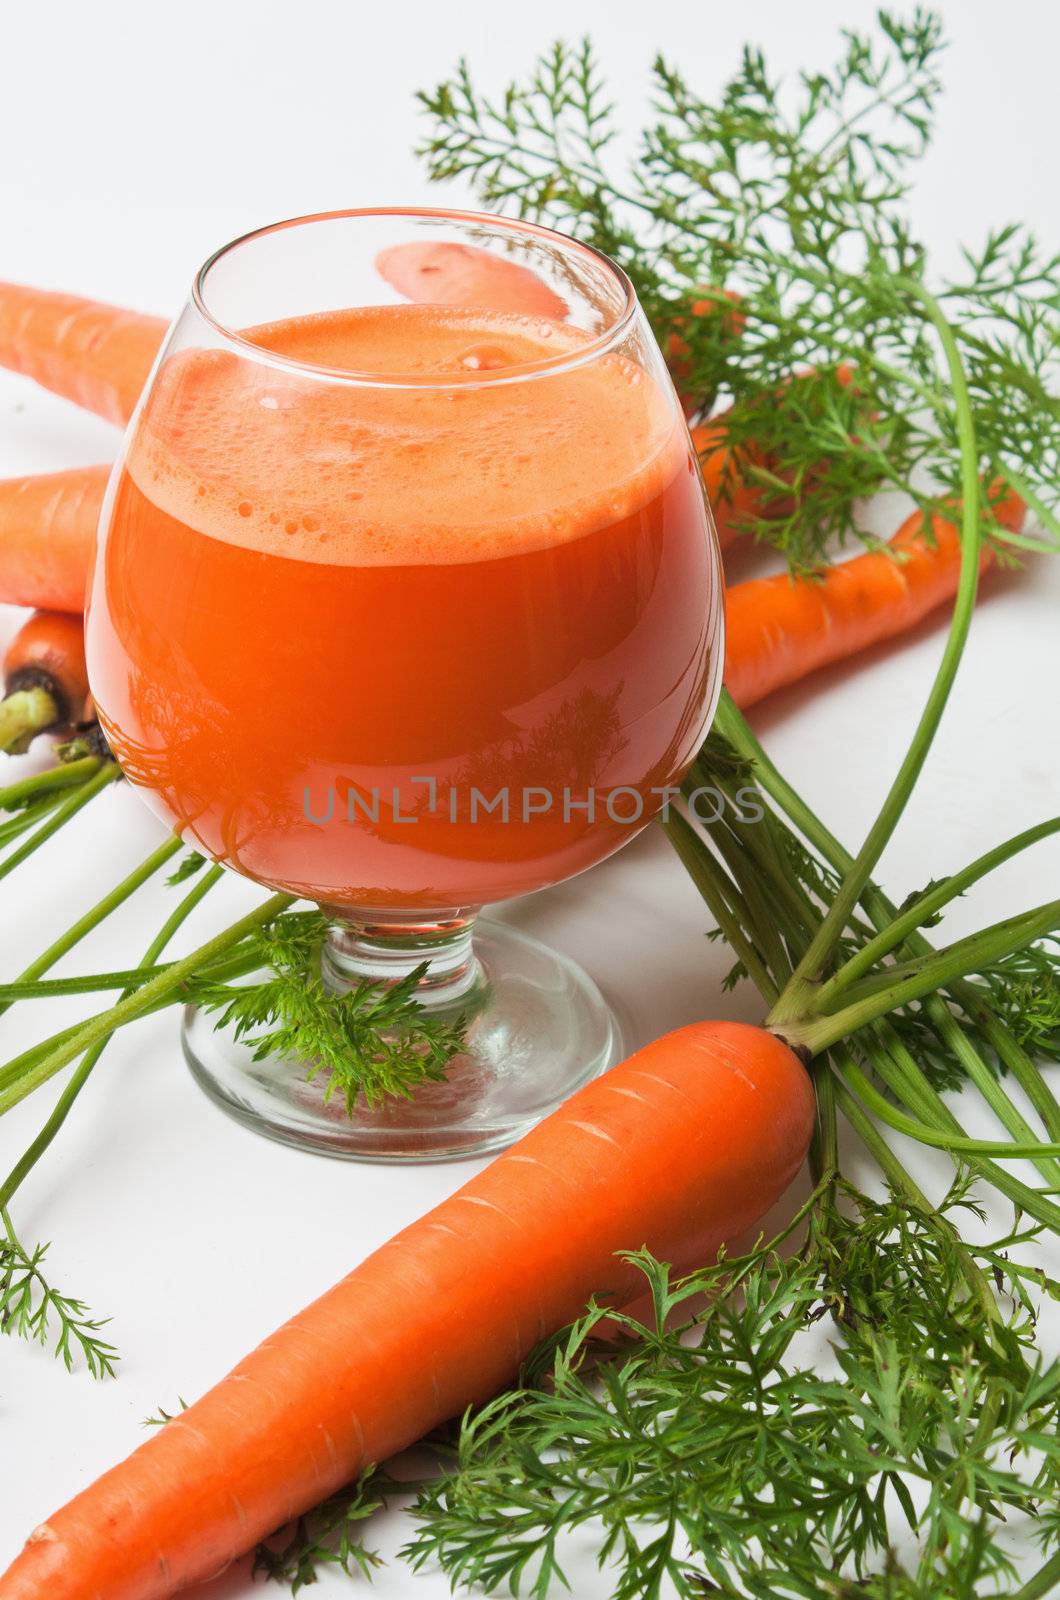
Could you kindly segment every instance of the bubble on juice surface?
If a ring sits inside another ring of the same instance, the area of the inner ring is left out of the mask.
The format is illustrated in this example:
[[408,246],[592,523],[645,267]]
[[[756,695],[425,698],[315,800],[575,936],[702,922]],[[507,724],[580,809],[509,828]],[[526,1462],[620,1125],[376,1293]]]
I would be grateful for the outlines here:
[[518,361],[498,345],[481,344],[469,348],[457,358],[458,367],[470,371],[484,371],[499,370],[517,365]]

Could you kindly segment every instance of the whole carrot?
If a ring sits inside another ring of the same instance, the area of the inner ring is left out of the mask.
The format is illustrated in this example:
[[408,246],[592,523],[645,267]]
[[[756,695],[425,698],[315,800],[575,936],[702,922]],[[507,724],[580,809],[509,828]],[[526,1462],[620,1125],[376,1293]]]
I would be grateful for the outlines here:
[[78,296],[0,282],[0,365],[28,376],[46,388],[111,421],[125,424],[135,407],[168,326],[163,320]]
[[101,507],[110,469],[100,466],[0,481],[0,601],[78,613],[83,610]]
[[807,1073],[789,1048],[765,1029],[715,1021],[686,1027],[651,1044],[581,1091],[445,1202],[390,1241],[324,1296],[277,1331],[215,1388],[34,1532],[0,1584],[1,1600],[152,1600],[213,1575],[255,1542],[347,1481],[510,1381],[534,1344],[578,1314],[591,1294],[622,1305],[644,1284],[640,1273],[615,1253],[646,1246],[684,1269],[711,1258],[721,1242],[755,1223],[788,1186],[805,1157],[814,1117],[814,1096]]
[[[846,658],[909,629],[956,593],[960,567],[960,536],[954,524],[938,513],[931,519],[931,541],[926,536],[920,511],[909,517],[889,543],[889,549],[866,553],[807,577],[778,576],[736,584],[727,590],[725,683],[737,705],[745,708],[821,667]],[[1022,526],[1025,508],[1018,496],[1010,491],[993,509],[998,524],[1015,532]]]

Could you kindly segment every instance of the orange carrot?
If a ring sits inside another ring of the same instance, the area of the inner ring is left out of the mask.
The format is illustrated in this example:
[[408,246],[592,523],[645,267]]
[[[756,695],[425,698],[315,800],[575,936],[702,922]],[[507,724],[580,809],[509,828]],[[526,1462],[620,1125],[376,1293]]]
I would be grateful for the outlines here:
[[402,1232],[263,1344],[215,1388],[35,1531],[0,1583],[0,1600],[152,1600],[213,1575],[261,1538],[355,1476],[511,1381],[525,1355],[541,1338],[577,1315],[591,1294],[624,1304],[644,1282],[615,1252],[645,1245],[683,1270],[712,1259],[720,1243],[752,1225],[784,1191],[804,1160],[814,1116],[813,1088],[799,1060],[776,1036],[745,1024],[714,1022],[688,1026],[655,1042],[586,1087],[441,1205]]
[[167,329],[164,320],[72,295],[0,282],[0,365],[24,374],[40,384],[111,421],[125,423],[135,407]]
[[[925,536],[923,517],[918,510],[902,525],[886,550],[866,553],[805,578],[784,575],[732,585],[726,596],[726,685],[738,705],[745,708],[821,667],[846,658],[909,629],[956,593],[962,546],[954,523],[937,514],[931,520],[933,543]],[[1021,500],[1011,490],[993,509],[999,525],[1018,532],[1026,510]],[[983,564],[990,564],[990,551],[984,551]]]
[[475,307],[563,321],[568,315],[568,306],[535,271],[514,261],[466,243],[415,241],[388,247],[375,258],[376,269],[390,286],[410,300],[421,303]]
[[80,613],[84,606],[100,511],[110,469],[102,466],[0,481],[0,601]]

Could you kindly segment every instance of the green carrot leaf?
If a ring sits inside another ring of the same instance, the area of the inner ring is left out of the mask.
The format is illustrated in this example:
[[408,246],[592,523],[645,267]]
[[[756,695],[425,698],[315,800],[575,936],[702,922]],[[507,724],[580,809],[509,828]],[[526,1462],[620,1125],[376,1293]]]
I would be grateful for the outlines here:
[[241,984],[203,984],[196,987],[196,1000],[218,1014],[216,1027],[231,1028],[252,1046],[255,1061],[274,1055],[301,1060],[307,1081],[324,1076],[326,1099],[340,1093],[350,1116],[360,1098],[372,1109],[389,1097],[409,1098],[420,1084],[443,1081],[449,1064],[463,1046],[464,1018],[432,1014],[414,998],[427,966],[423,963],[394,985],[363,980],[348,992],[335,994],[327,989],[320,974],[320,949],[327,921],[319,911],[286,913],[258,936],[259,966],[268,970],[259,980]]
[[185,882],[199,872],[207,863],[207,858],[197,851],[191,850],[184,855],[174,871],[165,880],[168,886],[175,887]]
[[100,1336],[108,1320],[93,1317],[84,1303],[57,1290],[44,1275],[43,1264],[49,1246],[43,1243],[27,1250],[17,1236],[6,1207],[0,1210],[4,1232],[0,1242],[0,1332],[46,1345],[53,1340],[54,1354],[71,1371],[78,1354],[92,1378],[113,1377],[119,1356],[115,1347]]

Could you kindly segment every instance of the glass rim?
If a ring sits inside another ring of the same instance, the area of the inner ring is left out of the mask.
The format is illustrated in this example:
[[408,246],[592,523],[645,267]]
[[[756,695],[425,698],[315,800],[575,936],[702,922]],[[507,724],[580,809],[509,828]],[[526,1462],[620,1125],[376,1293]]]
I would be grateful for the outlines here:
[[[372,206],[307,213],[249,230],[213,251],[194,276],[191,301],[200,316],[224,340],[245,350],[261,363],[351,387],[420,389],[479,388],[508,385],[578,368],[606,354],[622,340],[639,308],[634,286],[625,271],[601,250],[543,225],[509,217],[459,208],[415,206]],[[575,349],[520,366],[467,374],[384,374],[323,365],[294,358],[253,342],[213,313],[207,301],[207,279],[214,266],[242,246],[293,228],[345,219],[378,218],[432,219],[489,226],[519,236],[542,239],[582,255],[602,266],[621,291],[622,304],[610,326]]]

